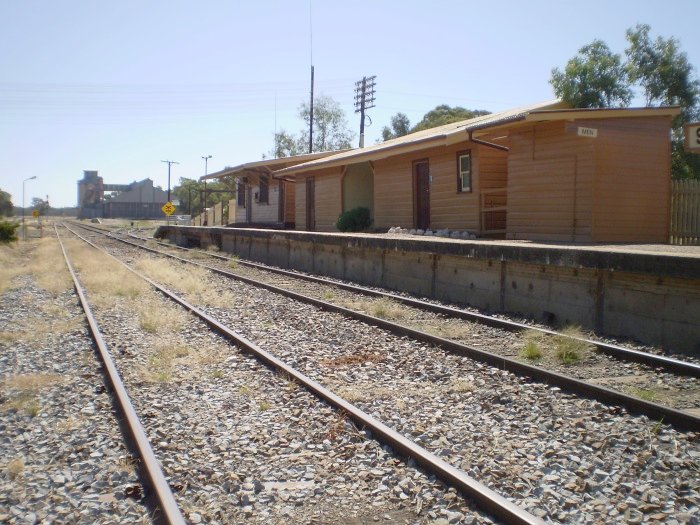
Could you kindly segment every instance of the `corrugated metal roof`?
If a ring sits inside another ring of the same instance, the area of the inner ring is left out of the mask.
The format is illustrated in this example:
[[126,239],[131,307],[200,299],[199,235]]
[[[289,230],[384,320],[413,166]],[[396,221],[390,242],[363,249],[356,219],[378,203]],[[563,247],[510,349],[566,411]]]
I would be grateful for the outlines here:
[[[200,180],[207,180],[214,179],[226,176],[234,175],[249,169],[262,168],[268,167],[272,172],[275,167],[294,165],[329,156],[339,153],[339,151],[330,151],[326,152],[318,152],[293,156],[270,159],[266,159],[246,163],[232,167],[228,167],[220,171],[200,177]],[[347,150],[339,150],[342,151],[349,151]]]
[[275,175],[285,175],[318,167],[330,167],[347,164],[350,159],[356,159],[362,161],[376,160],[401,153],[404,149],[409,151],[427,148],[440,144],[448,144],[462,140],[466,132],[522,119],[531,111],[538,110],[567,108],[566,104],[558,100],[552,100],[545,102],[481,116],[420,131],[360,149],[349,150],[332,156],[314,160],[276,171]]

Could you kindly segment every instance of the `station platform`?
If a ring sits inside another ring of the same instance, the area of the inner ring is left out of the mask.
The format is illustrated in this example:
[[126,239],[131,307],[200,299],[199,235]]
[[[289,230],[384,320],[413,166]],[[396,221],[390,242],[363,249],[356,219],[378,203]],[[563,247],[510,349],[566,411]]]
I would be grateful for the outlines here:
[[158,228],[157,235],[182,246],[206,248],[211,245],[246,259],[273,265],[385,288],[481,309],[488,312],[508,313],[558,325],[575,324],[604,336],[627,338],[675,352],[700,356],[700,247],[664,245],[575,245],[498,240],[467,240],[399,234],[333,233],[171,225]]

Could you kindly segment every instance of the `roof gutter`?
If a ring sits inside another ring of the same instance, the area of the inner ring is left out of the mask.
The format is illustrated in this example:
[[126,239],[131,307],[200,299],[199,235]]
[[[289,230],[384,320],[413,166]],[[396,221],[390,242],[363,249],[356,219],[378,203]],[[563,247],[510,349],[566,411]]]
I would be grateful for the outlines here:
[[469,141],[499,150],[508,152],[509,148],[505,146],[475,138],[472,135],[474,130],[468,130],[468,135]]

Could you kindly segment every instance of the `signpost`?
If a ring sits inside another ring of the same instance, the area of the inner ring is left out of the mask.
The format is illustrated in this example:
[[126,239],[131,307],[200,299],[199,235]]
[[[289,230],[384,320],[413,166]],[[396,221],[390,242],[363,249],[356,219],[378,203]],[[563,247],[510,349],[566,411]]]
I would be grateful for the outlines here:
[[172,215],[176,209],[172,202],[168,201],[162,206],[162,210],[168,217]]
[[32,215],[34,218],[38,218],[39,216],[39,211],[37,210],[33,210]]

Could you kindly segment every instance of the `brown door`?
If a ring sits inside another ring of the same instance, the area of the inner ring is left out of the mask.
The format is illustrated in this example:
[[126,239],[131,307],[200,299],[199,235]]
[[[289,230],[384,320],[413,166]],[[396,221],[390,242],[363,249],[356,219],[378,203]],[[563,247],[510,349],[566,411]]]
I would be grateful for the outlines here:
[[315,231],[315,181],[314,177],[308,177],[306,180],[306,230],[311,231]]
[[425,230],[429,228],[430,220],[430,191],[429,168],[429,164],[427,160],[414,162],[413,166],[415,186],[415,222],[416,228]]

